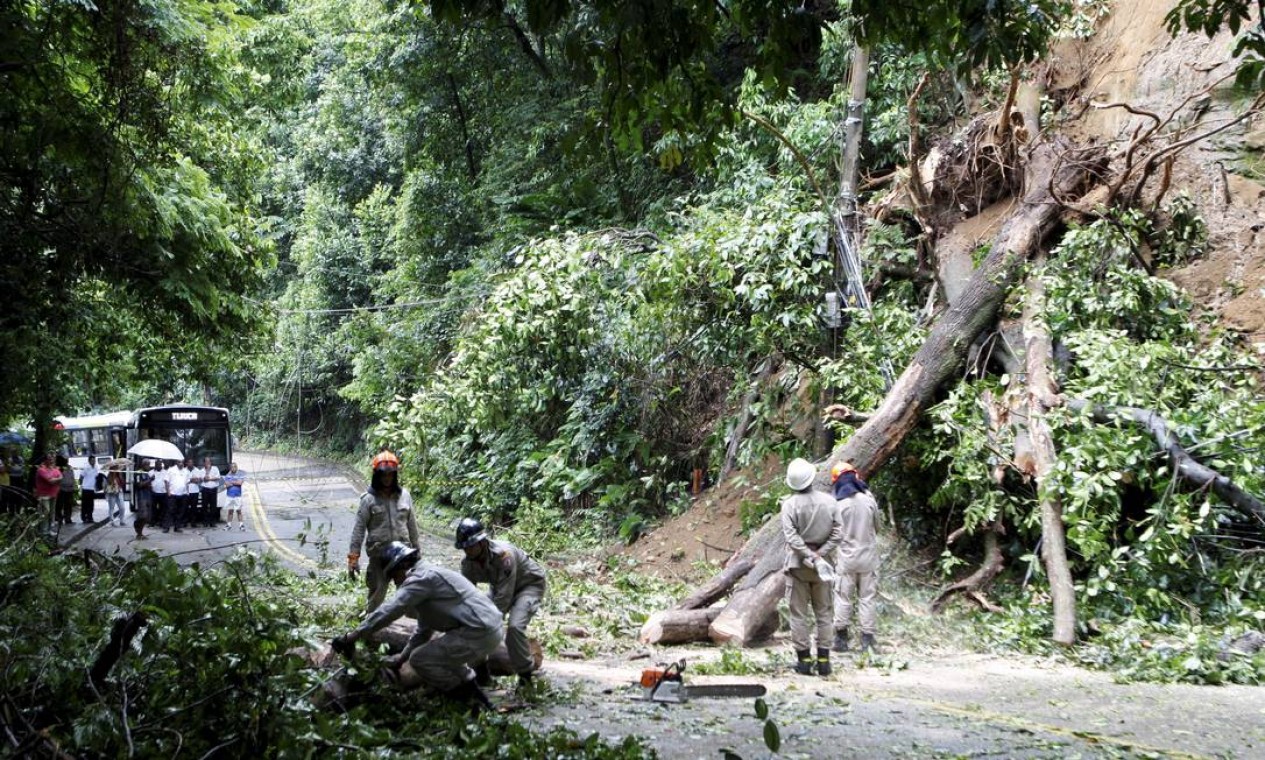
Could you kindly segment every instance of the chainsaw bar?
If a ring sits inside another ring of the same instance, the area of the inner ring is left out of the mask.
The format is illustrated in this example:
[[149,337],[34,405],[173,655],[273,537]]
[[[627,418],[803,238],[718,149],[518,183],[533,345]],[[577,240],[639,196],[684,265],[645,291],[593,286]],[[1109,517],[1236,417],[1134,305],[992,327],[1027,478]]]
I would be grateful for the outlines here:
[[692,685],[684,687],[685,697],[690,698],[727,697],[752,698],[764,696],[767,692],[766,686],[759,684],[709,684],[707,685]]

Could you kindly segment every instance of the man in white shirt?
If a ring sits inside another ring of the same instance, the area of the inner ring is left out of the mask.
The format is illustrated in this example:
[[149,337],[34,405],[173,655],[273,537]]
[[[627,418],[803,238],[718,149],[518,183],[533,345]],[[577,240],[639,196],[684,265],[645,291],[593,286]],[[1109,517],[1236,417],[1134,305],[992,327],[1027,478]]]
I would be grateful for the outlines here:
[[150,524],[156,526],[165,524],[165,520],[168,509],[168,475],[166,463],[162,460],[158,460],[151,484],[152,498],[152,512]]
[[186,525],[198,525],[201,520],[201,510],[199,504],[199,500],[201,476],[195,468],[191,459],[185,459],[185,467],[188,477],[186,488],[186,495],[184,521]]
[[96,465],[96,456],[89,456],[87,465],[82,469],[80,477],[81,501],[81,519],[84,524],[89,524],[93,522],[93,514],[95,506],[95,494],[97,480],[100,472]]
[[200,482],[201,496],[202,521],[207,527],[211,527],[220,520],[218,504],[218,495],[221,479],[221,472],[212,462],[210,457],[204,457],[201,470],[202,478]]
[[186,498],[191,471],[186,469],[177,461],[174,465],[167,469],[167,477],[168,505],[163,525],[163,532],[168,533],[174,528],[175,532],[181,532],[184,522]]

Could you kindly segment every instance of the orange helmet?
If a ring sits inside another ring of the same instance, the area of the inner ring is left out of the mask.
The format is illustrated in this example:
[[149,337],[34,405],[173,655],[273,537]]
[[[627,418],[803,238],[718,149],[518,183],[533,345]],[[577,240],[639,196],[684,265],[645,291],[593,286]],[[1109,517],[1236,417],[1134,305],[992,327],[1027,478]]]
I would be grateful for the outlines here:
[[384,450],[373,457],[371,461],[371,466],[373,470],[397,471],[400,466],[399,458],[392,452],[388,450]]
[[838,461],[833,464],[831,468],[831,482],[834,483],[846,472],[857,472],[856,468],[852,463],[845,461]]

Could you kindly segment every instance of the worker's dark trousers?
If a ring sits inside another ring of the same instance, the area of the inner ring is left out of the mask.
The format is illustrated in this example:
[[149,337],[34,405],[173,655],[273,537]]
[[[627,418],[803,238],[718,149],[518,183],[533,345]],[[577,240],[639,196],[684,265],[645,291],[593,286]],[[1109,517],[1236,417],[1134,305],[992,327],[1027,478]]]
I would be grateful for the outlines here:
[[81,495],[81,518],[83,522],[88,523],[93,522],[93,516],[95,505],[95,498],[96,494],[94,490],[83,489]]

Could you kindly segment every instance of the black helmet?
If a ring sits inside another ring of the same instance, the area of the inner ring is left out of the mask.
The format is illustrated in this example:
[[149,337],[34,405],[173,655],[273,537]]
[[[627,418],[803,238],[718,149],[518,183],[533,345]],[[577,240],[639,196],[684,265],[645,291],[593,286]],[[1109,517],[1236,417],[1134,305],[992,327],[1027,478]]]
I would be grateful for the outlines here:
[[402,565],[411,565],[416,562],[419,554],[418,550],[398,541],[393,541],[380,550],[379,557],[383,565],[383,573],[388,576],[398,567]]
[[464,549],[472,546],[488,537],[483,525],[477,518],[463,518],[459,523],[456,530],[455,548]]

